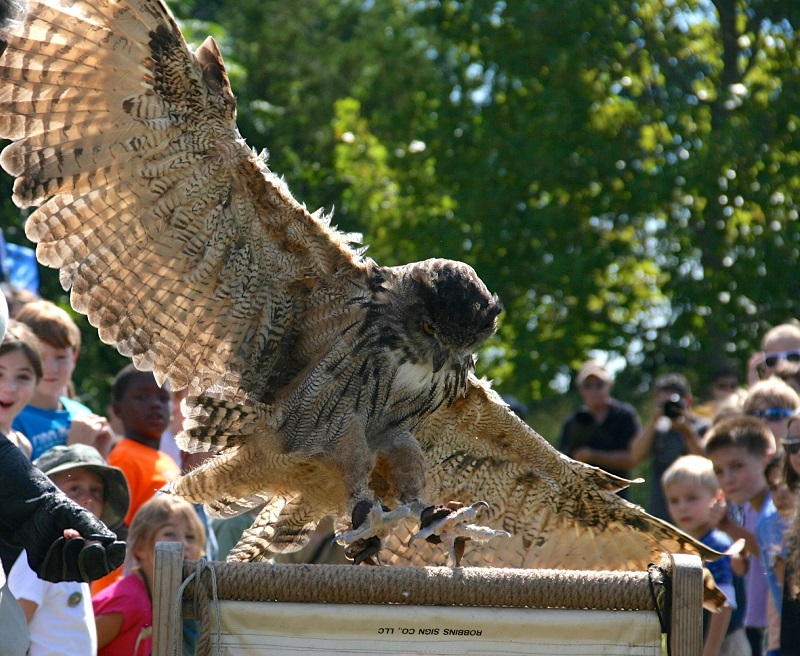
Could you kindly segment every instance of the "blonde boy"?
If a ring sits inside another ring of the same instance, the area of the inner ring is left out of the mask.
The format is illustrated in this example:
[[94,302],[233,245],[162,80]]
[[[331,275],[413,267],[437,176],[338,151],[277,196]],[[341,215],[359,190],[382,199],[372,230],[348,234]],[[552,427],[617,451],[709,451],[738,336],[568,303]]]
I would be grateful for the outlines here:
[[[669,466],[662,477],[662,485],[669,513],[674,523],[684,531],[713,549],[725,552],[733,543],[728,535],[715,528],[714,511],[722,494],[710,460],[702,456],[688,455],[680,457]],[[733,610],[737,608],[730,559],[726,557],[707,565],[720,589],[725,593],[729,601],[720,612],[706,615],[704,619],[705,638],[703,656],[721,655],[730,656],[744,656],[750,653],[750,648],[740,620],[731,625]]]

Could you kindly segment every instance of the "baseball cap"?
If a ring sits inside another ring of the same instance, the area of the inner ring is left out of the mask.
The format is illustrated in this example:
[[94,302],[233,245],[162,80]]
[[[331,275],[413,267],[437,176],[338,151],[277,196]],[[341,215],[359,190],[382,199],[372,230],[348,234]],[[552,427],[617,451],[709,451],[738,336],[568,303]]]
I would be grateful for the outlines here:
[[48,450],[32,463],[47,476],[72,469],[83,467],[95,473],[102,479],[104,486],[104,507],[99,519],[109,528],[113,530],[121,525],[126,515],[130,501],[129,487],[121,469],[108,465],[100,454],[94,447],[83,444],[75,444],[67,446],[59,445]]
[[599,361],[591,360],[583,364],[577,374],[576,379],[577,384],[580,385],[588,378],[593,376],[605,382],[610,382],[612,379],[610,375],[603,365]]

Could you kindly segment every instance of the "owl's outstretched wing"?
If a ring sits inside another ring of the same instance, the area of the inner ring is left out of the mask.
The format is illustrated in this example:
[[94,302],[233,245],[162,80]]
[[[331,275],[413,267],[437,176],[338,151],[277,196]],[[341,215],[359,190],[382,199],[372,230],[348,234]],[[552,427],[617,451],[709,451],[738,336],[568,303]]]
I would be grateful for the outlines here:
[[159,0],[30,0],[25,19],[0,32],[0,137],[15,141],[2,152],[0,164],[15,179],[14,200],[21,207],[40,206],[28,219],[26,230],[42,263],[59,269],[63,287],[71,290],[71,304],[99,329],[100,338],[132,358],[140,369],[153,369],[158,379],[201,390],[220,382],[232,400],[263,391],[287,354],[281,346],[311,281],[339,279],[358,272],[362,259],[348,244],[348,236],[331,229],[326,216],[310,214],[244,142],[235,126],[235,101],[218,48],[211,38],[192,53],[167,7]]
[[[487,383],[473,378],[467,394],[448,407],[443,406],[426,418],[415,434],[422,447],[428,468],[427,499],[433,503],[487,501],[489,506],[480,517],[480,523],[512,533],[510,538],[496,539],[484,547],[467,548],[463,564],[478,565],[593,570],[644,570],[650,562],[658,562],[661,553],[694,553],[710,559],[719,555],[666,522],[646,514],[642,509],[620,498],[613,492],[626,486],[628,482],[594,467],[567,458],[516,416]],[[442,547],[415,542],[410,548],[404,543],[408,535],[399,532],[390,537],[380,559],[386,563],[429,564],[445,561]],[[380,466],[376,473],[376,487],[387,483],[380,477]],[[384,489],[382,494],[391,495],[391,489]]]

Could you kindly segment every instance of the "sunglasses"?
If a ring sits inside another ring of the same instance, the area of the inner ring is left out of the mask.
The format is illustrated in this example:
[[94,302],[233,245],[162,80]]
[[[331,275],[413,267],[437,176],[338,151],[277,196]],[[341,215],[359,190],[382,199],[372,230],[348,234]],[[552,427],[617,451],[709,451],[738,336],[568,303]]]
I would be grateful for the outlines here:
[[764,362],[769,367],[775,367],[779,360],[784,359],[790,362],[796,363],[800,362],[800,350],[792,350],[794,351],[769,353],[765,357]]
[[714,387],[721,390],[728,391],[735,391],[739,385],[735,382],[718,382],[714,383]]
[[791,443],[784,443],[783,446],[785,452],[789,455],[794,455],[800,452],[800,442],[795,442]]
[[606,382],[599,380],[589,380],[581,384],[581,388],[589,390],[590,389],[602,389],[606,386]]
[[785,419],[787,419],[795,414],[795,411],[788,408],[777,407],[773,408],[769,408],[764,410],[751,410],[748,415],[771,422],[779,421]]

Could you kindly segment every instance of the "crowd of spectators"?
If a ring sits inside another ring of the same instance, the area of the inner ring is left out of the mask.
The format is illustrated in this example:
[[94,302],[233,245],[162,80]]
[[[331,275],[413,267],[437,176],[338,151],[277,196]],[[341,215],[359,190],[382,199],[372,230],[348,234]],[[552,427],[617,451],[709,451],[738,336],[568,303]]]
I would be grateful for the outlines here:
[[713,572],[729,599],[726,613],[706,617],[704,656],[800,656],[798,589],[800,522],[797,512],[800,487],[800,325],[792,321],[772,328],[763,336],[762,349],[748,358],[745,383],[740,383],[736,368],[726,366],[713,373],[709,397],[697,405],[685,374],[672,371],[656,377],[643,425],[632,405],[613,397],[614,378],[604,363],[594,360],[583,363],[573,380],[584,403],[563,422],[559,447],[568,456],[627,477],[639,466],[644,467],[649,490],[645,511],[671,523],[722,552],[734,541],[744,539],[745,550],[716,564]]

